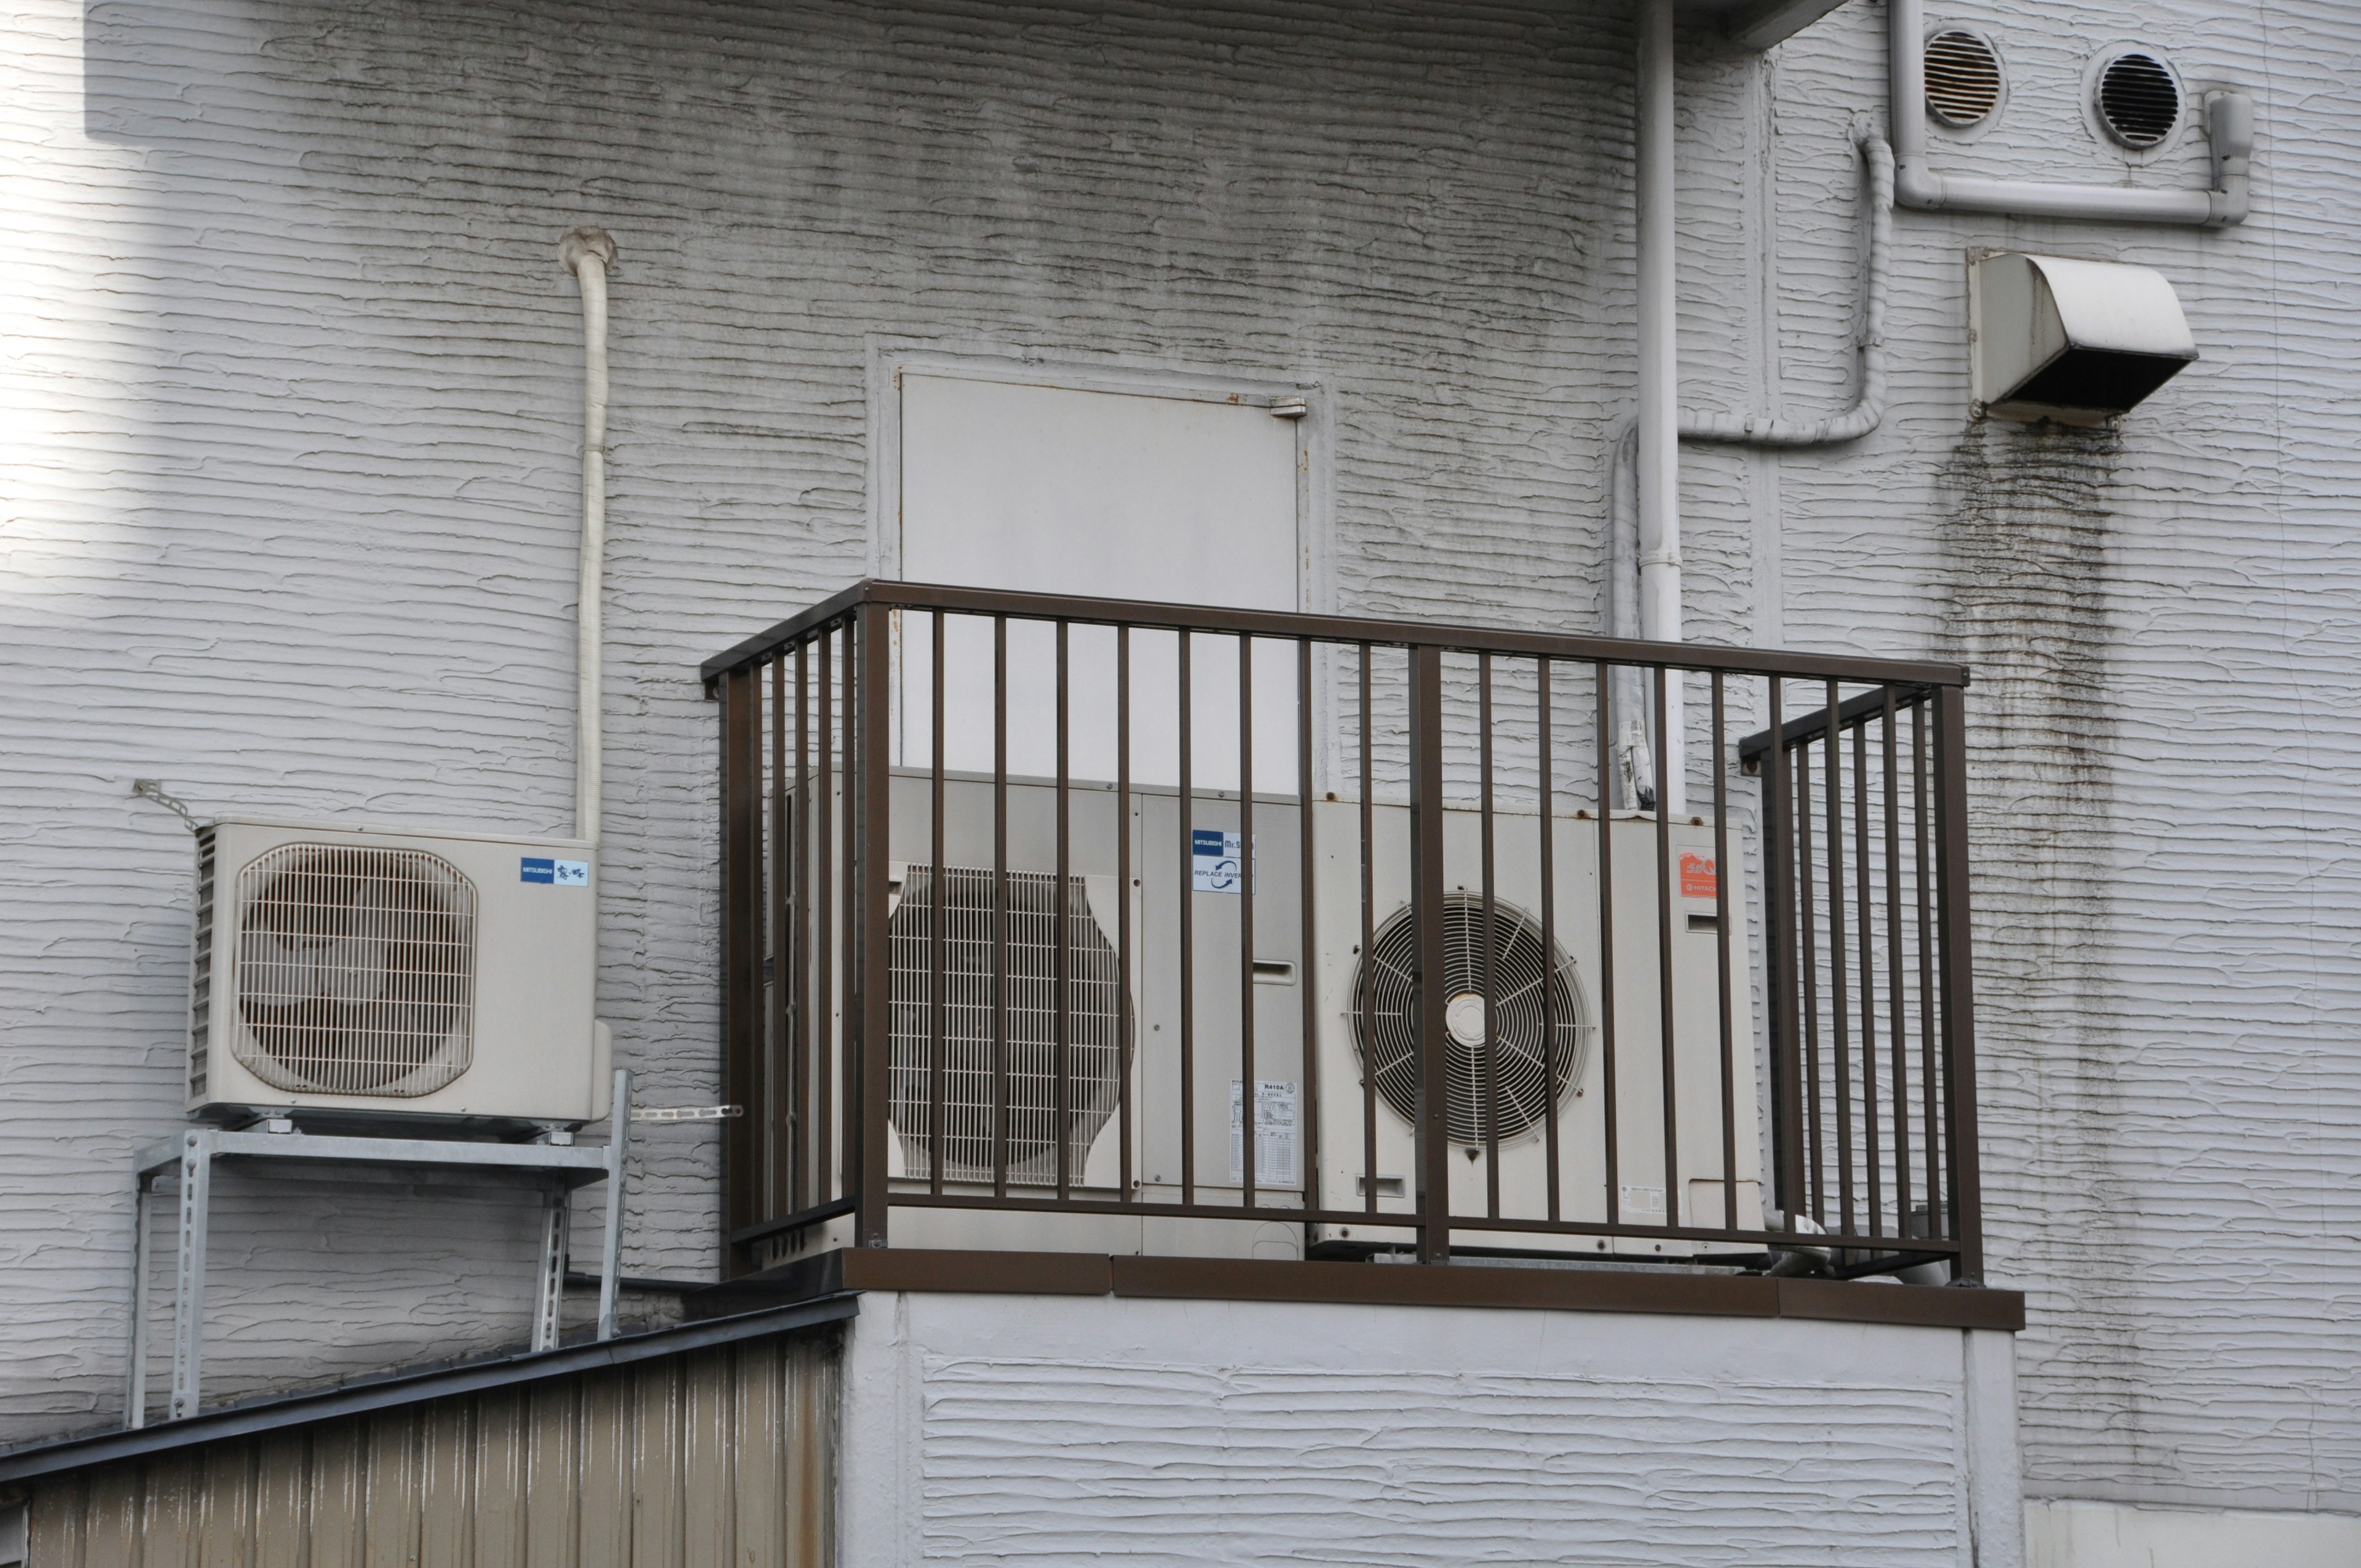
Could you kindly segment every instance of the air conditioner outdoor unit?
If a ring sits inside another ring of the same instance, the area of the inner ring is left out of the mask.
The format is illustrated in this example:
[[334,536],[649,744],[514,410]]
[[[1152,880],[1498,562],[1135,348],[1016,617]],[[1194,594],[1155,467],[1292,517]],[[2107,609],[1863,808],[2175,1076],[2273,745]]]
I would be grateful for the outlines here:
[[[1598,819],[1587,815],[1550,821],[1551,918],[1543,922],[1543,822],[1532,814],[1493,813],[1493,894],[1488,927],[1481,879],[1483,818],[1476,811],[1445,811],[1444,1001],[1451,1212],[1493,1217],[1493,1148],[1498,1147],[1498,1219],[1548,1221],[1551,1123],[1554,1122],[1558,1220],[1608,1223],[1608,1068]],[[1759,1134],[1747,948],[1733,898],[1728,977],[1730,1120],[1725,1138],[1718,853],[1709,827],[1671,825],[1661,847],[1653,817],[1619,814],[1609,822],[1614,1015],[1614,1184],[1620,1223],[1724,1228],[1725,1160],[1734,1155],[1734,1229],[1762,1228]],[[1367,1223],[1313,1226],[1311,1245],[1326,1251],[1409,1246],[1414,1233],[1383,1219],[1413,1208],[1415,1168],[1407,811],[1374,808],[1370,951],[1362,952],[1358,806],[1326,806],[1319,812],[1320,1146],[1323,1208],[1364,1208],[1374,1185],[1377,1212]],[[1452,1234],[1454,1249],[1653,1255],[1714,1251],[1713,1245],[1642,1237],[1576,1236],[1463,1223]],[[1673,1160],[1666,1166],[1665,1087],[1668,1058],[1673,1087]],[[1484,1071],[1488,966],[1493,1067]],[[1659,959],[1669,945],[1669,998]],[[1671,1051],[1662,1024],[1670,1002]]]
[[[1016,1210],[896,1206],[895,1245],[1270,1255],[1407,1247],[1413,1177],[1409,1014],[1395,948],[1408,940],[1408,813],[1397,806],[1372,808],[1376,1005],[1361,1008],[1360,806],[1314,805],[1314,955],[1302,951],[1298,801],[1257,797],[1247,853],[1235,794],[1207,792],[1191,801],[1185,867],[1177,793],[1137,784],[1121,817],[1111,787],[1079,782],[1070,789],[1066,884],[1056,873],[1055,791],[1035,780],[1011,780],[997,801],[990,780],[951,775],[943,784],[942,888],[935,888],[932,786],[924,773],[897,769],[892,785],[889,943],[892,1003],[888,1176],[903,1194],[931,1187],[939,1102],[945,1195],[972,1201],[1003,1185]],[[1683,823],[1669,830],[1670,930],[1659,917],[1655,820],[1619,817],[1612,831],[1620,1219],[1631,1224],[1721,1226],[1725,1163],[1716,855],[1711,829]],[[1539,817],[1495,812],[1492,939],[1501,1099],[1499,1214],[1508,1221],[1548,1219],[1546,1118],[1557,1121],[1560,1219],[1607,1220],[1598,821],[1554,817],[1553,955],[1543,951]],[[1487,1212],[1490,1157],[1480,1079],[1484,941],[1477,813],[1445,813],[1453,1209],[1462,1216]],[[1180,1057],[1185,1032],[1195,1080],[1188,1196],[1205,1206],[1239,1203],[1250,1142],[1262,1221],[1099,1215],[1024,1208],[1056,1194],[1055,967],[1060,907],[1068,934],[1067,1182],[1077,1200],[1183,1201]],[[1733,902],[1729,1003],[1736,1227],[1761,1228],[1757,1103],[1747,947]],[[1453,1245],[1480,1250],[1684,1256],[1710,1245],[1460,1226]],[[1315,1130],[1323,1208],[1360,1208],[1366,1200],[1364,1062],[1375,1062],[1378,1212],[1366,1223],[1306,1226],[1286,1213],[1303,1205]],[[1666,1178],[1658,954],[1668,936],[1672,955],[1675,1172]],[[848,1242],[851,1223],[836,1220],[784,1243],[782,1257]],[[1306,1092],[1303,986],[1313,986],[1318,1102]],[[1194,976],[1183,1020],[1180,917],[1185,878]],[[1121,1187],[1125,1102],[1130,1106],[1131,1185]],[[1005,906],[1007,934],[995,974],[992,924]],[[1241,894],[1254,885],[1251,965]],[[1555,987],[1545,1037],[1536,987]],[[995,1103],[994,1059],[1008,1070],[1005,1102]],[[1250,1020],[1255,1060],[1248,1092],[1244,1048]],[[940,1009],[930,1004],[929,975],[944,973]],[[995,1034],[994,987],[1006,1006]]]
[[200,829],[191,989],[188,1109],[213,1121],[291,1113],[323,1125],[438,1118],[463,1124],[578,1124],[606,1116],[609,1096],[607,1034],[594,1019],[595,861],[587,841],[365,828],[226,817]]

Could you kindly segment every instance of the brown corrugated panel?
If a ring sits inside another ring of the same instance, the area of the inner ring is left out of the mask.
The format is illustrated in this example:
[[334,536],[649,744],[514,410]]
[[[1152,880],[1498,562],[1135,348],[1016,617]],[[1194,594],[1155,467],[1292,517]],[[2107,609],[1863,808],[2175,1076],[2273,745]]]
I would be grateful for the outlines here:
[[821,1568],[830,1561],[833,1438],[839,1370],[833,1336],[779,1336],[213,1443],[203,1448],[94,1467],[33,1483],[32,1563],[38,1568],[170,1568],[227,1563],[312,1568],[720,1568],[728,1563]]

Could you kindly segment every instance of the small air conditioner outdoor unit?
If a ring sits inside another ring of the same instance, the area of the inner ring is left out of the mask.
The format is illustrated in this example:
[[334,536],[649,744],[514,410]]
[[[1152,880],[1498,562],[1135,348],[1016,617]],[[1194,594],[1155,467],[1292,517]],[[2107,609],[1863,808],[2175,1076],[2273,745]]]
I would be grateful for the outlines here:
[[[1450,1200],[1454,1215],[1492,1217],[1493,1102],[1497,1087],[1498,1218],[1513,1223],[1550,1220],[1550,1123],[1555,1123],[1559,1220],[1608,1223],[1607,1086],[1598,821],[1587,814],[1550,821],[1551,916],[1544,930],[1542,820],[1532,814],[1493,813],[1493,886],[1488,931],[1481,882],[1482,816],[1445,811],[1444,996]],[[1659,828],[1653,817],[1617,813],[1609,823],[1614,1008],[1615,1221],[1632,1225],[1724,1228],[1725,1156],[1735,1155],[1734,1229],[1762,1228],[1758,1106],[1746,934],[1732,896],[1728,982],[1730,1124],[1725,1140],[1718,855],[1711,828],[1681,822],[1668,828],[1660,880]],[[1314,1225],[1311,1245],[1329,1253],[1410,1246],[1415,1234],[1384,1219],[1414,1207],[1416,1086],[1408,947],[1411,941],[1407,811],[1374,807],[1370,951],[1362,952],[1358,806],[1329,806],[1318,811],[1320,1154],[1323,1208],[1365,1208],[1374,1185],[1376,1212],[1366,1223]],[[1578,1236],[1463,1223],[1452,1234],[1454,1249],[1656,1256],[1713,1251],[1716,1245],[1634,1237]],[[1662,949],[1670,943],[1674,1159],[1667,1170]],[[1488,965],[1494,1067],[1484,1072]],[[1377,1165],[1364,1171],[1373,1137]]]
[[188,1110],[214,1121],[289,1113],[324,1126],[435,1118],[467,1125],[578,1124],[606,1116],[609,1094],[606,1030],[594,1020],[596,870],[590,844],[581,840],[352,828],[227,817],[200,829],[191,988]]

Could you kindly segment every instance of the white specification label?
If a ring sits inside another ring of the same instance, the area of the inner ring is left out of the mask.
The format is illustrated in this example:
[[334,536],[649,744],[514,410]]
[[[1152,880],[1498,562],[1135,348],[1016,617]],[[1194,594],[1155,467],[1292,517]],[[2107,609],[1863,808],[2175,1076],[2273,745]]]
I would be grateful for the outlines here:
[[1626,1217],[1664,1217],[1666,1212],[1665,1189],[1659,1187],[1623,1184],[1620,1188],[1620,1210]]
[[[1256,1085],[1255,1130],[1256,1154],[1255,1179],[1257,1185],[1297,1186],[1298,1111],[1297,1084],[1289,1080],[1257,1080]],[[1231,1080],[1230,1142],[1230,1181],[1240,1184],[1244,1179],[1244,1081]]]

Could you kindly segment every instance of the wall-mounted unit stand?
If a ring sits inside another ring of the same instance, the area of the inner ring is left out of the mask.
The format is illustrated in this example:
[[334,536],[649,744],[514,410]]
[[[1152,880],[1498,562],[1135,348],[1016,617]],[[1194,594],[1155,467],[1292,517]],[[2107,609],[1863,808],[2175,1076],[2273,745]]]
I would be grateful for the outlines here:
[[535,1352],[556,1348],[566,1273],[572,1191],[602,1179],[608,1184],[597,1335],[601,1341],[614,1336],[626,1156],[631,1122],[631,1073],[615,1071],[609,1139],[603,1146],[575,1146],[568,1133],[552,1133],[531,1144],[502,1144],[446,1139],[315,1135],[298,1132],[283,1118],[264,1124],[272,1130],[231,1130],[200,1125],[148,1147],[137,1156],[135,1252],[125,1425],[135,1430],[145,1424],[149,1259],[148,1212],[158,1177],[178,1174],[179,1229],[173,1312],[170,1420],[192,1416],[198,1411],[212,1166],[222,1158],[299,1161],[324,1167],[430,1167],[483,1174],[513,1171],[538,1181],[544,1189],[543,1239],[531,1345]]

